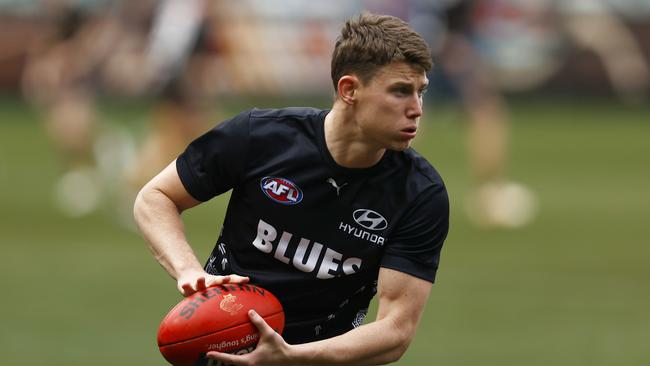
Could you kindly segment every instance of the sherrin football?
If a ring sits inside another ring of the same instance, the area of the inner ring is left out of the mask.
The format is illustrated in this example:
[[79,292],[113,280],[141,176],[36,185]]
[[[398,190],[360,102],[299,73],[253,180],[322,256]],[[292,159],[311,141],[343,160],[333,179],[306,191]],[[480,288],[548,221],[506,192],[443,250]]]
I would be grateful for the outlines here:
[[259,336],[257,329],[249,320],[248,311],[253,308],[274,330],[281,334],[284,328],[285,317],[282,306],[276,297],[268,291],[260,287],[249,284],[226,284],[218,286],[211,287],[187,297],[180,302],[165,316],[160,325],[157,339],[160,352],[168,362],[176,366],[194,366],[207,364],[204,356],[208,351],[213,351],[242,354],[252,351],[257,343]]

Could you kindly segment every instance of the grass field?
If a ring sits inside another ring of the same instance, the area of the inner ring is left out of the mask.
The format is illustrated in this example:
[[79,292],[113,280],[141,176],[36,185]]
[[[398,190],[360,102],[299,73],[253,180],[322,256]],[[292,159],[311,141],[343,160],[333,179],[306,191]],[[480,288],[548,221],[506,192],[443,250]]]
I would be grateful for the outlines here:
[[[624,108],[610,100],[544,99],[513,102],[513,140],[510,175],[535,190],[540,201],[540,215],[530,227],[511,231],[475,229],[467,221],[461,209],[470,184],[464,150],[464,129],[458,109],[447,105],[429,105],[424,128],[415,147],[435,164],[447,182],[452,204],[452,224],[435,286],[415,341],[399,365],[591,365],[650,365],[650,107]],[[39,124],[37,114],[15,98],[0,97],[0,285],[3,291],[0,306],[0,365],[46,365],[53,366],[97,365],[165,365],[157,350],[155,337],[160,318],[180,299],[173,283],[153,260],[139,235],[122,227],[108,209],[78,220],[60,216],[51,203],[51,190],[61,168]],[[218,233],[226,200],[220,198],[187,213],[186,222],[190,239],[203,261]],[[141,134],[148,110],[147,104],[107,103],[101,109],[105,118]],[[241,102],[229,108],[252,105]]]

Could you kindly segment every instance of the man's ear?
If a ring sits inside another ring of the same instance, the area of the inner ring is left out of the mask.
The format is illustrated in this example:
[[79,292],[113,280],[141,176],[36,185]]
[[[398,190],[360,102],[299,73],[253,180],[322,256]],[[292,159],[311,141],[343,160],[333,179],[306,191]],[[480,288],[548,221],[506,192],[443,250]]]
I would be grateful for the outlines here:
[[347,104],[354,104],[356,100],[356,94],[357,90],[360,85],[360,81],[356,76],[352,75],[344,75],[339,79],[337,87],[338,94],[338,98]]

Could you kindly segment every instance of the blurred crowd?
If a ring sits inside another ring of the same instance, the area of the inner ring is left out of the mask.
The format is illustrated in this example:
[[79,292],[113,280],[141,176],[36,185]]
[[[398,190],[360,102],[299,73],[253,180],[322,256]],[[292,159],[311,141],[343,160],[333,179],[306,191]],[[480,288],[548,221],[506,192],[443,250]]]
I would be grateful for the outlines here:
[[[365,0],[277,0],[139,0],[0,0],[0,89],[14,89],[42,112],[44,127],[61,158],[63,172],[53,194],[61,211],[71,216],[83,216],[96,210],[106,199],[121,203],[130,210],[131,198],[140,186],[176,157],[187,143],[211,126],[219,112],[220,97],[258,95],[331,96],[333,92],[329,72],[330,53],[343,20],[364,10],[398,16],[410,22],[431,44],[436,65],[430,77],[434,91],[457,99],[464,108],[467,122],[468,166],[472,173],[472,191],[467,194],[466,204],[469,217],[478,225],[486,227],[519,227],[534,219],[536,194],[507,175],[509,128],[508,109],[504,94],[582,81],[588,90],[596,85],[629,104],[647,103],[650,80],[650,3],[642,0],[439,0]],[[131,135],[114,124],[105,124],[96,109],[97,100],[106,95],[128,98],[148,98],[155,101],[148,136],[144,141],[135,141]],[[592,57],[587,61],[601,66],[588,74],[572,72],[585,53]]]

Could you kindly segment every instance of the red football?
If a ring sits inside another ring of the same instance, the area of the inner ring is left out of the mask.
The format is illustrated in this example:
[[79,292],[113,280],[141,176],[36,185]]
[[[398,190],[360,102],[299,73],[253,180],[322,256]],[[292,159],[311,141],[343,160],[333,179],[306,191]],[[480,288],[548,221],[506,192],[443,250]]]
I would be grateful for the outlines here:
[[252,351],[257,343],[259,335],[257,329],[249,320],[248,311],[253,308],[274,329],[281,334],[283,330],[285,318],[282,306],[276,297],[265,289],[249,284],[226,284],[209,288],[185,298],[172,309],[161,322],[157,338],[160,351],[167,361],[176,366],[191,366],[203,364],[205,352],[214,351],[236,353],[246,353]]

